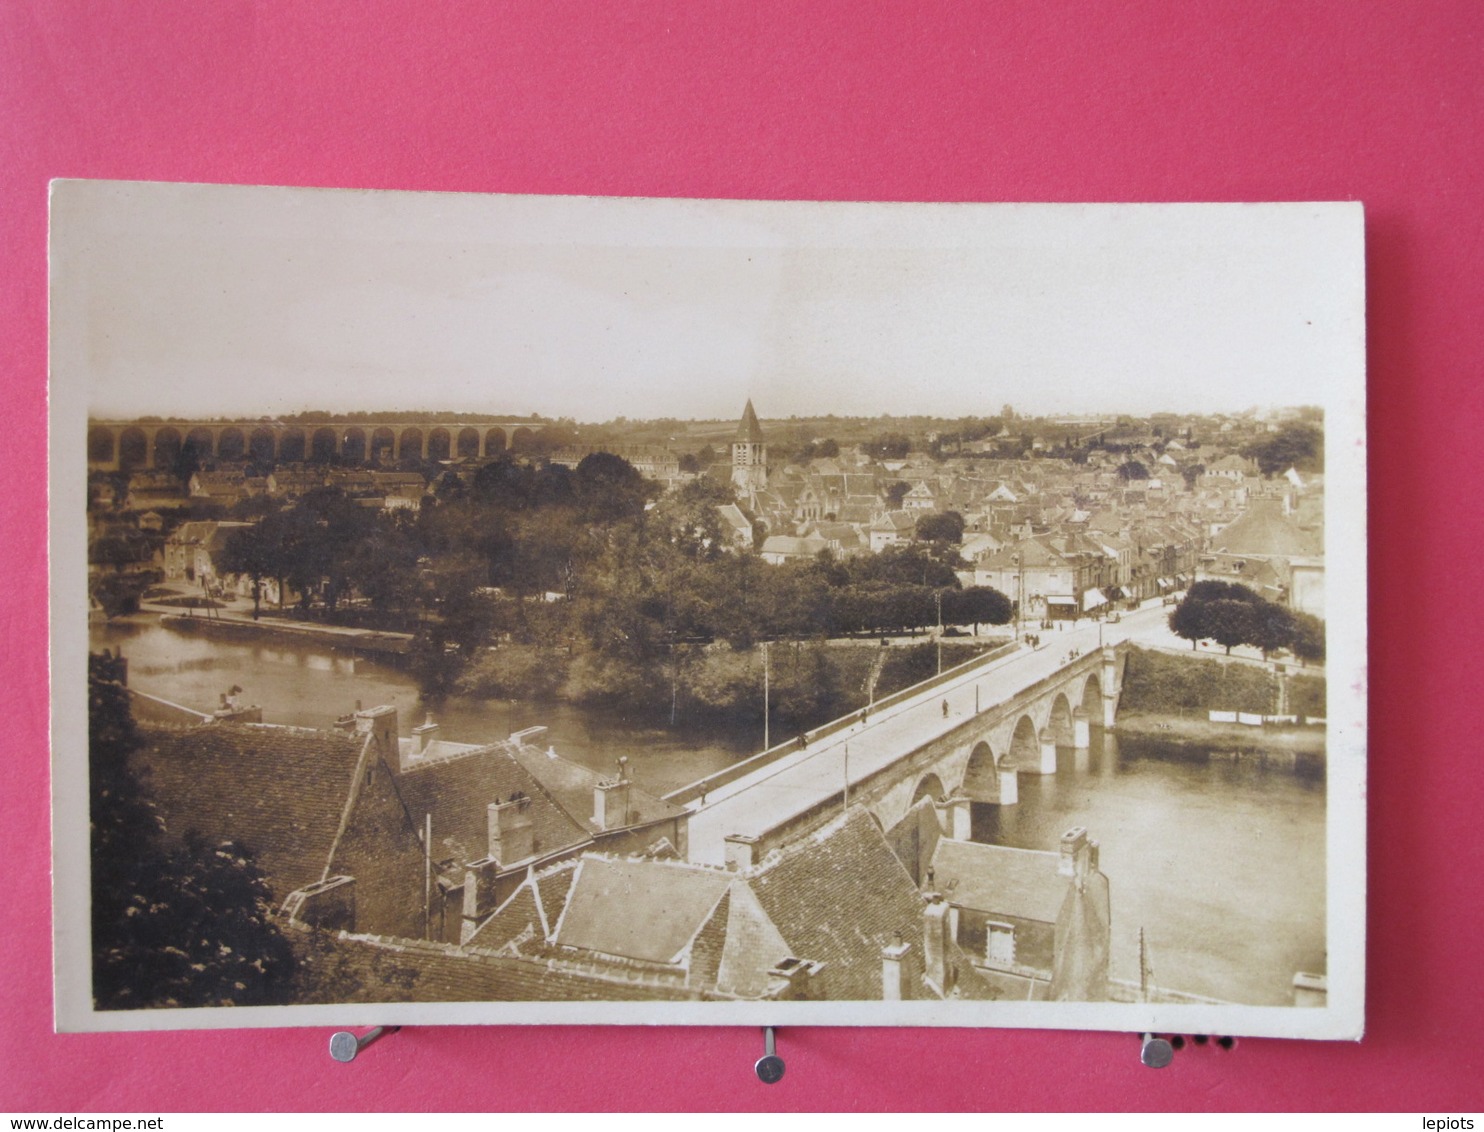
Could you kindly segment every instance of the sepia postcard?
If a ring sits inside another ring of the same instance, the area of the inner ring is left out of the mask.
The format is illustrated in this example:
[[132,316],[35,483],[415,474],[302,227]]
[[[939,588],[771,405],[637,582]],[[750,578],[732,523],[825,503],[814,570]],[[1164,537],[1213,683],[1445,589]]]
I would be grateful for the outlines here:
[[1366,673],[1364,218],[1358,203],[1095,205],[899,204],[571,198],[58,181],[51,195],[51,617],[56,1015],[59,1030],[426,1023],[1000,1026],[1358,1039],[1364,1019]]

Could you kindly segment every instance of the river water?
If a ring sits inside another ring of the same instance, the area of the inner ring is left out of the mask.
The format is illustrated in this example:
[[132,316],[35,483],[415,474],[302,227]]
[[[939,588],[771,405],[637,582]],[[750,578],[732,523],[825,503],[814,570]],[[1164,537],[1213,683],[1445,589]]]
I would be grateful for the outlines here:
[[[1094,731],[1091,752],[1061,751],[1056,775],[1020,777],[1019,805],[1001,808],[985,839],[1021,848],[1055,850],[1062,831],[1082,825],[1101,846],[1101,867],[1110,879],[1113,915],[1113,978],[1138,982],[1139,928],[1144,930],[1155,985],[1222,1000],[1267,1005],[1288,1004],[1295,971],[1324,972],[1325,794],[1322,774],[1220,757],[1207,749]],[[209,712],[232,684],[243,688],[242,701],[262,705],[264,721],[323,728],[356,705],[396,705],[404,735],[426,712],[414,682],[398,668],[298,644],[248,644],[174,632],[154,623],[113,623],[90,626],[91,647],[124,650],[132,688],[190,708]],[[628,756],[636,781],[662,794],[722,768],[762,747],[760,732],[700,738],[633,724],[620,716],[571,706],[452,698],[437,709],[441,737],[458,742],[483,743],[525,727],[545,725],[559,754],[598,771],[611,771],[618,756]]]

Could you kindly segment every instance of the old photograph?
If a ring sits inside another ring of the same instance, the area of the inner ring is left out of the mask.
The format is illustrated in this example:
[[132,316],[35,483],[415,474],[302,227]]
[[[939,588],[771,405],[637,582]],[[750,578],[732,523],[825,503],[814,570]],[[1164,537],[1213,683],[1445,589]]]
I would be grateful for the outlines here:
[[886,204],[563,198],[72,181],[53,184],[51,230],[52,682],[57,1026],[69,1030],[414,1022],[1013,1026],[1355,1039],[1363,1030],[1365,703],[1365,324],[1363,218],[1358,204],[1086,205]]

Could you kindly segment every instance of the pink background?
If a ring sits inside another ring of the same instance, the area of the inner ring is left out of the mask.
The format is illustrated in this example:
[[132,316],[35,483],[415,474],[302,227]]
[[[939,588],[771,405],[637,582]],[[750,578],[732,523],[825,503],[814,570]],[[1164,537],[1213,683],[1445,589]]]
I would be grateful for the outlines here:
[[[1484,717],[1477,635],[1484,575],[1478,532],[1484,307],[1481,172],[1484,7],[1473,1],[1002,3],[516,4],[335,0],[301,3],[10,0],[0,6],[0,334],[7,420],[1,465],[0,718],[5,721],[0,870],[0,1108],[42,1111],[299,1108],[1324,1108],[1460,1110],[1484,1099],[1481,1029],[1484,775],[1474,741]],[[53,1036],[50,1020],[45,488],[46,190],[53,176],[534,193],[888,200],[1142,201],[1359,199],[1367,206],[1371,390],[1372,739],[1369,1035],[1358,1045],[1245,1040],[1234,1049],[1187,1048],[1165,1072],[1141,1069],[1133,1036],[1001,1031],[783,1030],[787,1078],[770,1089],[751,1076],[761,1036],[746,1029],[406,1029],[348,1066],[329,1061],[324,1030]]]

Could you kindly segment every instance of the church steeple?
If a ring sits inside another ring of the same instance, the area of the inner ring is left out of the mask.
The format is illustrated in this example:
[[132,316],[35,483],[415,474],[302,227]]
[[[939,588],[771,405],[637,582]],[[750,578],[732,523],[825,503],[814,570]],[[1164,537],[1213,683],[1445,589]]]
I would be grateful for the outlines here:
[[763,432],[750,399],[746,404],[732,447],[732,480],[734,487],[740,492],[753,493],[766,487],[766,445]]

